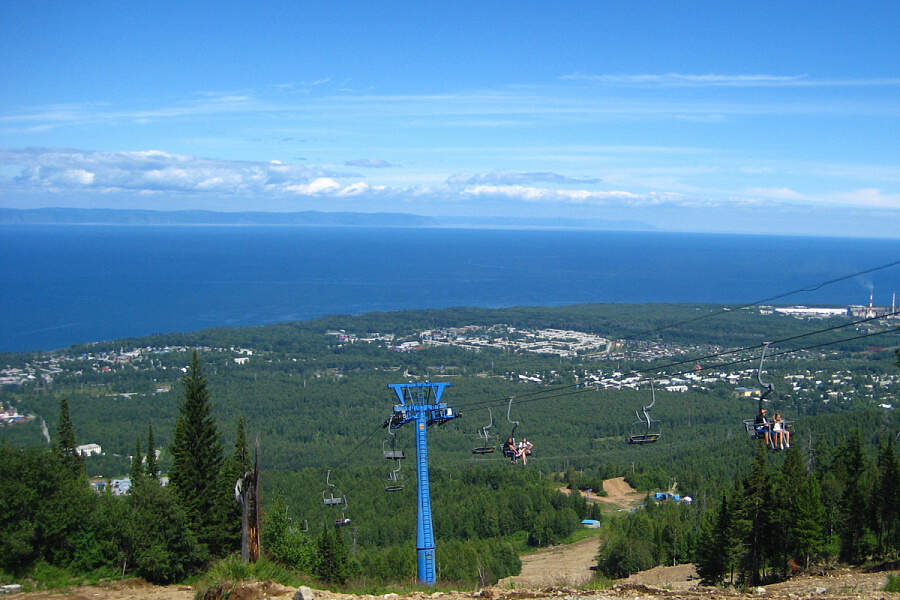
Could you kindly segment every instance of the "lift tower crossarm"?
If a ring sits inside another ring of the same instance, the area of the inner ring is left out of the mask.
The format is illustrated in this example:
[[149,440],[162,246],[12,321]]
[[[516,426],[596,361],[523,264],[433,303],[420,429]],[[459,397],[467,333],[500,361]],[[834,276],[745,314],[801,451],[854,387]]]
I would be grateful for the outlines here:
[[428,465],[427,426],[434,424],[441,424],[459,416],[453,409],[440,401],[444,390],[450,383],[427,383],[392,384],[388,385],[395,393],[400,403],[393,406],[393,413],[388,422],[391,429],[397,429],[410,422],[416,422],[416,439],[418,520],[417,529],[417,554],[418,580],[428,585],[435,585],[435,547],[430,499],[430,489]]

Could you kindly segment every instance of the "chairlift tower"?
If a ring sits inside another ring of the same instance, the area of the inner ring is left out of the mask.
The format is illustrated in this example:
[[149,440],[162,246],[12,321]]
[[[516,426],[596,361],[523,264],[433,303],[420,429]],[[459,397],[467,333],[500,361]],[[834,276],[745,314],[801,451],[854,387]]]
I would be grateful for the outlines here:
[[458,416],[452,408],[441,402],[443,391],[451,383],[425,383],[388,384],[393,389],[400,403],[393,406],[393,414],[386,424],[391,429],[397,429],[410,422],[415,422],[416,439],[418,520],[417,525],[417,572],[419,581],[428,585],[435,585],[435,545],[432,520],[428,463],[427,428],[435,424],[440,425]]

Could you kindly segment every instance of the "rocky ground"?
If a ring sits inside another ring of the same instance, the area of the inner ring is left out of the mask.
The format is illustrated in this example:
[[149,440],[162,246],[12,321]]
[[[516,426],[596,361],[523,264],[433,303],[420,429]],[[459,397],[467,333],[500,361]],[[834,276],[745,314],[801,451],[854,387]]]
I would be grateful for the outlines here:
[[[774,600],[836,599],[871,600],[900,600],[900,593],[883,592],[889,572],[900,576],[900,570],[873,572],[843,568],[796,576],[787,581],[758,588],[742,593],[736,590],[701,586],[693,565],[659,567],[633,575],[604,590],[584,590],[594,573],[590,569],[599,550],[599,538],[592,537],[573,544],[550,548],[522,557],[522,571],[519,575],[502,580],[496,586],[473,592],[454,592],[414,593],[404,596],[389,594],[382,596],[340,594],[323,590],[308,590],[306,594],[298,594],[298,590],[269,582],[243,582],[218,592],[207,600],[354,600],[525,600],[535,598],[558,598],[565,600],[710,600],[717,598],[764,598]],[[193,600],[196,592],[189,586],[155,586],[139,580],[132,579],[95,586],[86,586],[65,590],[0,596],[4,600]],[[590,499],[608,505],[611,510],[628,509],[642,497],[621,478],[603,483],[608,496]]]
[[[890,571],[866,572],[855,569],[840,568],[817,574],[800,575],[784,582],[749,590],[743,593],[736,590],[700,586],[692,566],[680,565],[676,567],[660,567],[635,575],[605,590],[588,590],[564,585],[524,586],[513,581],[474,592],[418,592],[403,596],[388,594],[381,596],[343,594],[321,590],[307,590],[306,598],[302,598],[297,589],[283,586],[270,582],[241,582],[212,596],[207,600],[309,600],[309,595],[314,600],[518,600],[558,598],[564,600],[709,600],[717,598],[764,598],[774,600],[798,600],[811,599],[834,600],[900,600],[900,593],[882,592]],[[36,592],[4,596],[11,600],[193,600],[196,592],[189,586],[157,586],[133,579],[95,586],[84,586],[62,591]]]

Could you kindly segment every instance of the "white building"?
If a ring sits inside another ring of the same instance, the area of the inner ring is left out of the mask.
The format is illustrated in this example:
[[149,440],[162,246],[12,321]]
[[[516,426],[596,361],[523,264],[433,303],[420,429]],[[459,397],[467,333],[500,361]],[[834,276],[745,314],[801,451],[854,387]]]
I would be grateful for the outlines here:
[[97,444],[94,443],[90,444],[78,445],[75,449],[78,454],[82,456],[100,455],[102,453],[101,446]]

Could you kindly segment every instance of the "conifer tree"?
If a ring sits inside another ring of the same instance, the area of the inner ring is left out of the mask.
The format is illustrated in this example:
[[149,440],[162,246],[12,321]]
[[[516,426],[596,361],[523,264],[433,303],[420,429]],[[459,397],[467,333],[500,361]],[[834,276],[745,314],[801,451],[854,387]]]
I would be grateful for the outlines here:
[[334,580],[338,583],[345,583],[349,575],[350,568],[348,551],[345,543],[342,529],[334,529],[335,542],[334,546],[335,552],[335,561],[336,571]]
[[147,452],[146,463],[146,474],[151,481],[158,483],[159,479],[159,469],[156,455],[154,433],[153,434],[152,422],[148,426]]
[[74,476],[80,476],[84,474],[84,469],[83,460],[76,450],[76,441],[74,427],[70,418],[68,403],[66,398],[60,399],[60,407],[59,420],[57,428],[57,440],[54,446],[56,452],[67,466]]
[[879,451],[878,462],[878,478],[873,496],[873,511],[877,525],[878,551],[883,556],[887,556],[892,550],[896,551],[900,546],[900,466],[894,453],[892,437],[888,437],[886,442]]
[[237,472],[242,474],[251,469],[251,461],[247,441],[243,417],[241,414],[238,420],[236,435],[233,452],[232,460],[236,467]]
[[708,585],[718,585],[722,582],[728,569],[725,544],[727,533],[731,527],[730,521],[731,515],[729,511],[727,496],[723,495],[722,500],[717,511],[707,513],[702,528],[696,568],[703,584]]
[[140,436],[136,436],[136,444],[134,453],[131,464],[130,477],[131,485],[132,489],[136,489],[143,483],[144,477],[143,455],[141,447]]
[[232,455],[228,457],[222,470],[219,499],[220,531],[223,537],[221,543],[224,548],[231,549],[240,547],[241,539],[242,515],[242,506],[236,501],[234,493],[236,482],[252,469],[243,419],[240,415],[238,422]]
[[769,516],[774,525],[770,538],[770,554],[775,560],[775,564],[781,569],[783,578],[789,575],[789,559],[798,555],[795,543],[794,526],[797,515],[797,508],[796,504],[800,493],[800,489],[808,477],[800,451],[795,445],[787,451],[785,461],[777,477],[774,492],[773,505]]
[[327,522],[323,525],[323,530],[317,541],[317,563],[315,569],[315,575],[324,581],[331,583],[337,581],[338,570],[334,536],[328,527]]
[[794,511],[793,519],[790,528],[791,544],[798,557],[803,559],[805,567],[809,567],[811,559],[821,553],[825,542],[825,532],[824,528],[825,510],[818,482],[814,477],[806,477],[801,486],[793,503]]
[[769,541],[772,525],[770,518],[770,512],[772,505],[771,487],[767,467],[767,449],[763,443],[758,443],[757,448],[757,456],[749,476],[746,481],[746,496],[743,503],[746,517],[749,522],[746,532],[744,542],[746,549],[743,562],[743,575],[749,585],[758,585],[762,579],[761,571],[765,566],[765,562],[770,546]]
[[841,522],[839,529],[841,541],[840,558],[846,562],[858,563],[864,560],[864,539],[867,517],[866,495],[863,489],[863,477],[865,469],[865,457],[859,430],[854,430],[847,444],[843,454],[846,466],[846,479],[844,483],[844,491],[841,498],[840,509]]
[[172,446],[173,463],[169,472],[170,482],[178,500],[187,513],[188,521],[200,542],[207,545],[214,554],[218,552],[217,542],[221,537],[219,529],[220,520],[215,510],[221,498],[217,485],[221,482],[221,471],[223,459],[222,447],[215,422],[211,414],[210,394],[195,350],[192,356],[191,366],[183,378],[184,399],[176,422]]

